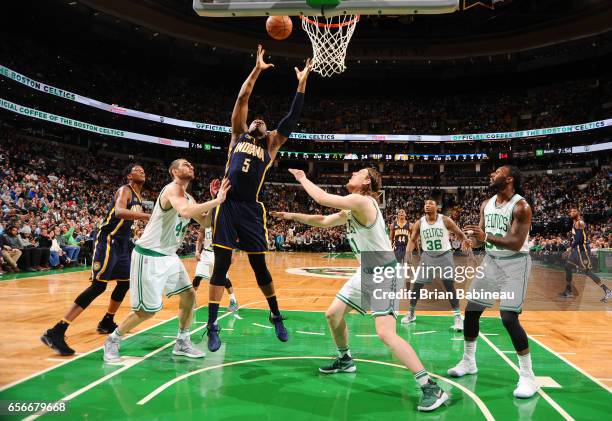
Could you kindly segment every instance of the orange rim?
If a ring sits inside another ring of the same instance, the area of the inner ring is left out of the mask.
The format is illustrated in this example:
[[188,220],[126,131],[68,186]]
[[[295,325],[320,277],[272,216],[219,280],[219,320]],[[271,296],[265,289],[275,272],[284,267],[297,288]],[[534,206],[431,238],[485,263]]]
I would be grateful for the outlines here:
[[360,16],[356,15],[354,18],[348,21],[341,23],[323,23],[312,20],[306,16],[300,16],[300,20],[301,19],[308,22],[309,24],[321,27],[334,28],[339,28],[347,26],[356,23],[360,20]]

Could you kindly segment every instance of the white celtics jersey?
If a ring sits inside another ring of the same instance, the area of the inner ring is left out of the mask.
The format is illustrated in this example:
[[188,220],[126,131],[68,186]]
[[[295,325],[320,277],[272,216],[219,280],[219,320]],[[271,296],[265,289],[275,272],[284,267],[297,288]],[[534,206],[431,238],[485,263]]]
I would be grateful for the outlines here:
[[375,199],[371,198],[372,202],[376,209],[376,219],[371,225],[367,226],[363,225],[353,217],[352,212],[348,211],[348,218],[346,227],[347,231],[347,238],[351,247],[357,258],[361,263],[361,258],[360,253],[366,251],[384,251],[393,252],[391,242],[386,232],[386,226],[381,212]]
[[[155,204],[153,211],[149,220],[140,239],[136,241],[136,245],[142,248],[154,251],[164,255],[173,255],[180,247],[186,232],[190,219],[181,217],[174,208],[167,209],[163,209],[161,205],[160,199],[165,187],[163,188]],[[186,193],[185,196],[190,203],[194,202],[192,197]]]
[[429,223],[426,215],[420,218],[420,233],[421,249],[430,254],[438,255],[450,250],[451,250],[451,245],[449,239],[449,233],[444,223],[443,216],[442,214],[438,213],[437,218],[433,224]]
[[[499,207],[496,203],[497,199],[497,195],[493,196],[487,203],[484,209],[484,219],[485,231],[489,236],[493,235],[502,237],[506,235],[510,230],[513,218],[514,205],[524,197],[516,194],[507,202]],[[486,247],[486,252],[494,256],[502,257],[514,255],[517,251],[502,248],[487,242]],[[519,252],[522,253],[529,253],[528,240],[528,234]]]
[[203,250],[212,251],[212,237],[213,231],[211,227],[207,227],[209,228],[205,228],[204,234],[203,245],[202,244]]

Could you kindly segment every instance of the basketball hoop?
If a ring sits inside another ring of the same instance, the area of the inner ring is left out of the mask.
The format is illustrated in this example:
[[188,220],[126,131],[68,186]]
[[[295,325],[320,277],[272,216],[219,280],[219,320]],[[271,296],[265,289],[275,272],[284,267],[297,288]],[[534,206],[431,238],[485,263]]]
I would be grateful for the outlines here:
[[353,34],[356,24],[360,20],[360,15],[341,15],[337,16],[325,17],[312,16],[308,17],[304,16],[300,16],[302,23],[302,27],[307,33],[312,43],[313,52],[312,65],[312,70],[324,77],[328,77],[338,73],[342,73],[346,69],[345,60],[348,45]]

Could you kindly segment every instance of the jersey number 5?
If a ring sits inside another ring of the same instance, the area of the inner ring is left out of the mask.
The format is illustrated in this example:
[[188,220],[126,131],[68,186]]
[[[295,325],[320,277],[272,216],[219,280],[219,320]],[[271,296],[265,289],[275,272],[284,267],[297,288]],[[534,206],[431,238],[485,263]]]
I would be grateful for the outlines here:
[[242,170],[244,172],[249,172],[250,164],[251,159],[250,158],[246,158],[243,163]]

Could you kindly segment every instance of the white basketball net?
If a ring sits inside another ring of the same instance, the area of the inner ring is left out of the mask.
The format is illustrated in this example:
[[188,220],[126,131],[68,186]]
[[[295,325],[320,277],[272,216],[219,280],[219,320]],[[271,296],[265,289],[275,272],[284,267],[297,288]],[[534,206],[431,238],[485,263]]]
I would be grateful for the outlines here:
[[359,20],[359,15],[341,15],[340,16],[324,17],[301,17],[302,23],[302,27],[307,33],[312,43],[313,52],[312,65],[312,70],[320,74],[325,78],[337,73],[341,73],[346,69],[345,60],[348,45],[353,34],[356,24]]

